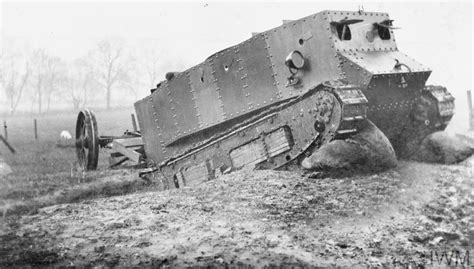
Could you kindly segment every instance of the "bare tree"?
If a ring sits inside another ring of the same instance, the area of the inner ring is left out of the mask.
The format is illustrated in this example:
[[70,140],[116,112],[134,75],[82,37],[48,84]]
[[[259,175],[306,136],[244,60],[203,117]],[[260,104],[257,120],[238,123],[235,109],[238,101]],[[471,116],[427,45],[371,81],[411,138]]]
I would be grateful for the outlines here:
[[159,61],[161,61],[160,53],[158,50],[159,46],[155,46],[151,47],[147,47],[143,48],[141,56],[141,65],[146,75],[148,81],[147,86],[153,88],[157,85],[160,80],[160,76],[161,76],[165,73],[163,69],[163,63]]
[[15,113],[22,97],[25,88],[26,88],[30,72],[28,62],[24,62],[24,66],[20,68],[17,66],[21,59],[15,55],[7,55],[3,52],[0,58],[0,83],[5,92],[7,98],[10,106],[10,113],[13,114]]
[[126,55],[125,55],[123,43],[119,41],[112,41],[106,40],[99,43],[94,54],[96,73],[97,73],[96,80],[106,92],[106,108],[109,109],[111,105],[111,97],[113,91],[120,82],[127,80],[127,70],[128,60]]
[[172,71],[176,70],[171,67],[164,62],[165,57],[162,56],[165,54],[159,42],[155,40],[150,41],[141,43],[137,49],[137,56],[139,65],[137,69],[140,73],[144,86],[149,89],[154,88],[160,81],[164,79],[164,76],[167,71]]
[[143,83],[141,81],[139,74],[138,74],[134,72],[129,72],[127,76],[127,79],[122,82],[121,85],[123,88],[133,94],[135,100],[138,99],[139,93],[140,95],[140,91],[143,87]]
[[130,54],[127,59],[127,64],[122,78],[119,83],[119,87],[133,94],[135,100],[138,99],[139,94],[141,89],[143,89],[147,83],[143,83],[143,75],[144,75],[142,71],[141,64],[137,59],[136,55]]
[[47,103],[47,111],[49,111],[51,102],[52,96],[58,89],[61,78],[65,76],[64,74],[65,70],[65,65],[61,59],[58,57],[51,56],[46,58],[45,65],[45,84],[44,82],[45,87],[45,91]]
[[32,103],[32,109],[37,100],[38,104],[38,113],[42,113],[42,109],[43,93],[46,76],[45,68],[48,57],[47,53],[43,49],[39,49],[32,52],[31,56],[32,68],[32,77],[33,81],[32,81],[34,89],[34,93]]
[[65,99],[71,102],[73,105],[74,110],[78,110],[87,104],[89,96],[94,85],[93,75],[93,71],[90,63],[86,57],[77,59],[69,66],[67,74],[62,78],[65,90]]

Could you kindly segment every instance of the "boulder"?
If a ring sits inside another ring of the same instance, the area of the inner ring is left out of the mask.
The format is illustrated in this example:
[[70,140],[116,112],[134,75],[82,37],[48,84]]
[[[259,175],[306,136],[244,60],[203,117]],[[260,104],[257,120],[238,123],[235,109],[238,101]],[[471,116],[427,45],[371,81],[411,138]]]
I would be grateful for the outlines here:
[[345,170],[349,171],[356,170],[364,172],[380,171],[397,166],[397,159],[394,150],[387,137],[369,120],[366,120],[361,123],[359,132],[348,139],[342,140],[334,140],[324,145],[318,149],[309,157],[303,160],[302,167],[309,170],[320,170],[324,171],[331,170]]
[[451,164],[460,162],[471,156],[474,152],[474,144],[464,141],[457,137],[444,131],[439,131],[429,135],[422,141],[418,150],[414,154],[410,156],[410,159],[418,161],[437,163]]
[[13,172],[12,171],[12,170],[8,164],[3,160],[1,156],[0,157],[0,176],[5,176]]

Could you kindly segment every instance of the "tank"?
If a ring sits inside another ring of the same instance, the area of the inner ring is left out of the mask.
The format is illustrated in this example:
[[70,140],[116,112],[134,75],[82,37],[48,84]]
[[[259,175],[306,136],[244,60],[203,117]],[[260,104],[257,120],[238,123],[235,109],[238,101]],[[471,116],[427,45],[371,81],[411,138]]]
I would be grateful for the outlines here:
[[255,34],[249,39],[211,55],[201,63],[181,72],[170,72],[147,97],[134,103],[149,166],[163,176],[163,189],[196,184],[217,177],[223,173],[247,167],[271,169],[283,169],[291,165],[298,165],[301,160],[322,145],[334,139],[344,139],[356,133],[360,122],[368,118],[388,137],[399,158],[407,158],[413,145],[419,143],[426,135],[445,128],[454,114],[454,99],[444,86],[425,86],[431,70],[397,49],[393,23],[387,13],[373,12],[323,11],[298,20],[284,21],[282,25],[264,32]]

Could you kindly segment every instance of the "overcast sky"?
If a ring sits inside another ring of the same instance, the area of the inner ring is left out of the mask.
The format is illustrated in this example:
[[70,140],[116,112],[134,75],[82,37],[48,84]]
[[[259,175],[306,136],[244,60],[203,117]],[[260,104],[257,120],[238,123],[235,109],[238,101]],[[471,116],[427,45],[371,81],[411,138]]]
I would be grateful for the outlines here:
[[465,109],[465,91],[472,88],[472,5],[471,1],[457,2],[405,2],[373,3],[361,1],[355,2],[262,2],[258,3],[246,2],[108,2],[95,3],[89,2],[30,2],[26,3],[2,2],[1,19],[1,46],[5,49],[15,48],[27,51],[37,48],[44,48],[50,53],[69,60],[82,56],[100,40],[107,38],[123,38],[129,46],[139,47],[146,43],[161,54],[164,62],[178,62],[187,68],[202,61],[208,56],[217,51],[240,42],[250,37],[252,32],[264,31],[281,24],[282,19],[297,19],[326,9],[345,10],[358,10],[360,5],[367,11],[380,11],[389,13],[396,26],[401,28],[395,32],[399,49],[434,70],[429,83],[445,85],[458,99],[458,107]]
[[327,9],[357,10],[362,4],[366,11],[380,11],[389,12],[396,25],[403,28],[396,33],[400,48],[413,46],[421,47],[427,44],[432,48],[435,44],[427,43],[433,39],[428,34],[441,35],[437,42],[443,45],[461,42],[471,49],[472,40],[466,37],[472,36],[472,3],[373,3],[355,2],[351,3],[309,2],[300,3],[284,2],[275,3],[223,2],[181,2],[177,3],[163,2],[115,2],[110,1],[97,3],[87,2],[32,2],[26,3],[4,2],[2,12],[2,46],[19,45],[27,49],[43,47],[52,53],[65,59],[73,59],[84,54],[101,39],[120,36],[133,46],[142,43],[156,44],[158,51],[164,51],[164,57],[171,59],[183,59],[188,63],[198,63],[214,52],[242,41],[250,36],[251,32],[263,31],[280,25],[282,19],[297,19]]

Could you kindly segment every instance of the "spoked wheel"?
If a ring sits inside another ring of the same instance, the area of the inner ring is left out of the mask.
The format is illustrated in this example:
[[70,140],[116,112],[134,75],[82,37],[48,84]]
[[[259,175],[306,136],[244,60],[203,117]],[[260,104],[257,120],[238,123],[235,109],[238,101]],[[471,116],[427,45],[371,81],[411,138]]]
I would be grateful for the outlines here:
[[99,148],[98,130],[95,116],[91,110],[85,109],[78,114],[76,126],[76,151],[80,166],[85,170],[93,170],[97,169],[98,162]]

